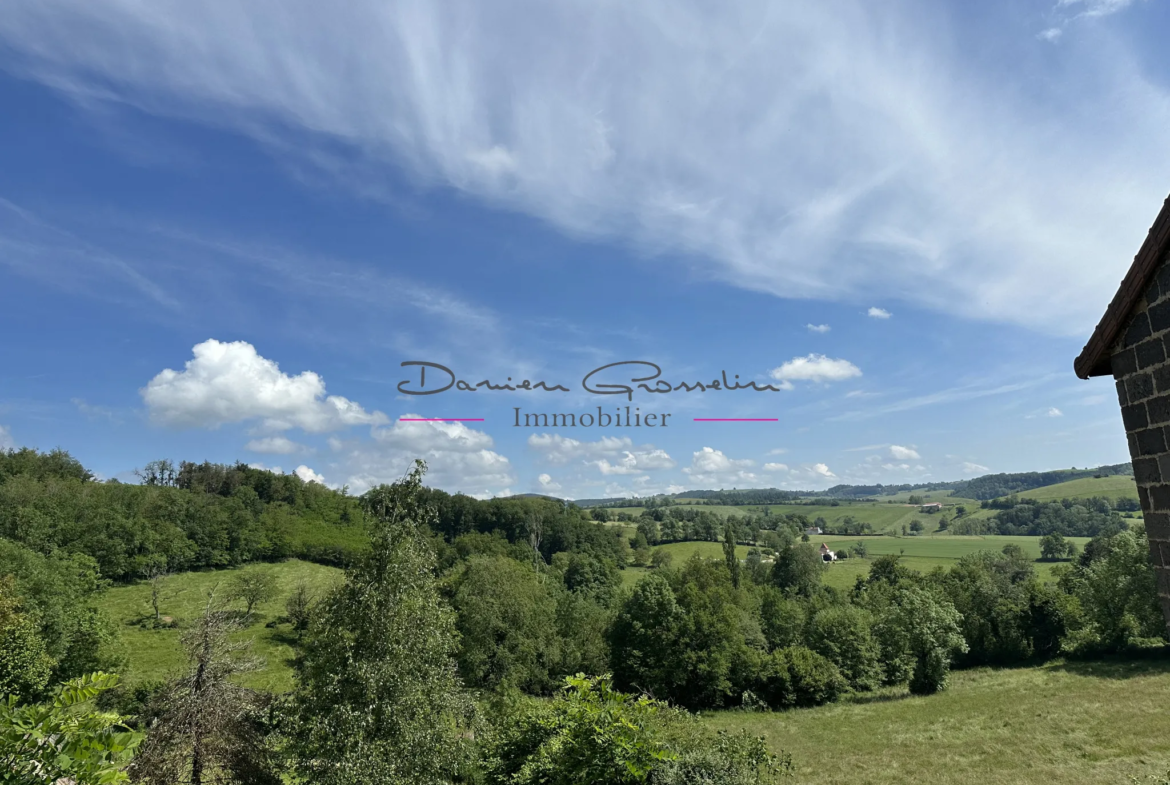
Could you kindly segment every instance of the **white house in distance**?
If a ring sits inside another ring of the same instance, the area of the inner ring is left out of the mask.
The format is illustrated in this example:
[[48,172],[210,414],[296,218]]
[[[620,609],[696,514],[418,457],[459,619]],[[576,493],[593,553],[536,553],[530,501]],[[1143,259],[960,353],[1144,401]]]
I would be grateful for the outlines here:
[[943,504],[938,502],[922,504],[919,508],[920,512],[929,513],[940,512],[943,508]]
[[821,558],[826,562],[836,561],[837,557],[835,552],[829,549],[826,543],[822,543],[820,550]]

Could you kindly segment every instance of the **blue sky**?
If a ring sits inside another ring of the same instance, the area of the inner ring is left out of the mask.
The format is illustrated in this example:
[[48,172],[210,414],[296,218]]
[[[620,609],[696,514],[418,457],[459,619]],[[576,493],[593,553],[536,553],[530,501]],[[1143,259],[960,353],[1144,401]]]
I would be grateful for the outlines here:
[[[838,483],[906,483],[1128,460],[1112,383],[1077,380],[1070,367],[1140,245],[1170,185],[1170,76],[1161,53],[1170,17],[1165,3],[1118,0],[962,3],[803,3],[352,2],[348,4],[14,0],[0,19],[0,444],[66,448],[104,477],[123,477],[154,458],[253,462],[358,490],[399,477],[414,455],[428,458],[433,485],[480,495],[541,491],[577,498],[717,487],[823,488]],[[671,382],[713,379],[722,371],[789,389],[634,396],[642,411],[672,414],[668,428],[512,428],[513,411],[579,413],[617,402],[579,389],[588,370],[625,360],[654,361]],[[443,363],[465,380],[542,379],[572,392],[398,394],[404,360]],[[408,416],[484,418],[463,424],[401,423]],[[774,423],[695,423],[701,417],[777,417]]]

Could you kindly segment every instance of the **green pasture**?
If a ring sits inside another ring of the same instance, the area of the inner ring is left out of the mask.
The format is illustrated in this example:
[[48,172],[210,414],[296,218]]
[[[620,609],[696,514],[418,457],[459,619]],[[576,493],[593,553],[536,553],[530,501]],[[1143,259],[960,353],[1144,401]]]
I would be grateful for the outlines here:
[[[1039,537],[1021,536],[956,536],[941,534],[907,537],[875,536],[819,536],[810,538],[810,543],[818,547],[823,542],[836,551],[840,547],[852,548],[858,542],[864,542],[868,558],[848,558],[830,564],[823,578],[824,584],[843,589],[851,588],[858,576],[867,575],[873,557],[890,554],[899,555],[901,564],[923,573],[938,567],[948,568],[964,556],[983,550],[998,552],[1009,543],[1017,544],[1033,559],[1040,558]],[[665,544],[658,547],[672,554],[672,564],[677,566],[696,553],[703,558],[723,559],[722,543],[709,542],[682,542]],[[646,568],[627,568],[623,573],[623,582],[629,586],[651,570]],[[1045,579],[1049,577],[1054,563],[1036,562],[1035,567],[1039,576]],[[751,546],[739,545],[736,554],[745,559]],[[1068,538],[1082,548],[1089,538]]]
[[290,559],[279,564],[251,564],[235,569],[174,574],[164,580],[160,612],[173,621],[174,627],[154,628],[150,584],[146,582],[109,588],[100,598],[98,604],[119,627],[129,658],[129,668],[122,674],[128,683],[167,678],[185,665],[184,656],[179,640],[180,636],[204,610],[210,591],[215,590],[218,597],[225,597],[231,579],[243,572],[268,571],[275,577],[277,589],[275,598],[257,607],[250,626],[238,635],[255,638],[251,653],[265,659],[264,667],[242,680],[248,686],[276,691],[287,691],[292,685],[290,662],[294,653],[291,645],[295,634],[287,623],[280,623],[287,598],[302,580],[318,597],[341,576],[340,569]]
[[1034,499],[1038,501],[1051,501],[1067,498],[1071,499],[1097,497],[1106,497],[1110,499],[1123,498],[1138,499],[1137,487],[1133,477],[1125,474],[1098,478],[1088,477],[1026,491],[1018,493],[1019,498]]
[[947,691],[928,697],[912,697],[903,689],[888,689],[872,694],[861,694],[827,706],[772,713],[729,711],[708,714],[706,721],[720,730],[747,729],[752,735],[764,735],[773,750],[791,753],[797,768],[796,782],[812,785],[1056,785],[1128,785],[1132,776],[1151,783],[1150,775],[1165,773],[1170,763],[1170,660],[1071,662],[1056,661],[1039,667],[953,671]]

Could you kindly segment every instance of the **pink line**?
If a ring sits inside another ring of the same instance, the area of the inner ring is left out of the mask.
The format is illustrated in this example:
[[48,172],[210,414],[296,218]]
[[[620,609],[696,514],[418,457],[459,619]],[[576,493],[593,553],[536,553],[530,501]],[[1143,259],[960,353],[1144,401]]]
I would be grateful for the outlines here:
[[484,418],[400,418],[399,421],[406,422],[427,422],[450,421],[484,421]]
[[778,421],[778,418],[692,418],[696,421],[743,422],[774,421]]

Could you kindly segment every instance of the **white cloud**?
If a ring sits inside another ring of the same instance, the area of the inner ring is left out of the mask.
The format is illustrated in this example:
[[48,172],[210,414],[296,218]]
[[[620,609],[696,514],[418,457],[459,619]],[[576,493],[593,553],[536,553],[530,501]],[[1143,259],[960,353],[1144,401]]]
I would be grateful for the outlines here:
[[542,492],[547,493],[552,493],[561,490],[561,485],[553,480],[551,476],[546,473],[542,473],[537,478]]
[[323,378],[308,370],[294,377],[281,372],[276,362],[260,356],[251,344],[241,341],[226,343],[211,339],[193,347],[194,358],[188,361],[182,372],[166,369],[158,374],[140,392],[154,422],[168,426],[217,428],[221,425],[259,419],[264,430],[279,431],[297,427],[310,432],[324,432],[356,425],[385,423],[389,419],[380,412],[367,412],[360,405],[341,396],[326,396]]
[[606,458],[593,462],[599,469],[602,475],[629,474],[638,474],[648,471],[673,468],[677,463],[662,449],[655,449],[644,451],[626,451],[621,459],[612,464]]
[[605,437],[593,442],[584,442],[555,434],[531,434],[526,442],[530,448],[538,452],[548,462],[555,465],[602,456],[612,456],[620,454],[633,448],[633,441],[627,437]]
[[692,483],[701,485],[746,487],[744,483],[754,483],[759,479],[754,473],[746,471],[755,465],[751,459],[732,459],[719,450],[704,446],[701,450],[693,453],[691,466],[684,468],[683,472],[688,475]]
[[766,455],[770,456],[786,454],[789,451],[785,448],[775,448],[768,451]]
[[1063,32],[1061,28],[1057,27],[1051,27],[1053,28],[1048,28],[1040,32],[1037,37],[1050,42],[1054,42],[1060,38]]
[[810,354],[805,357],[797,357],[770,371],[770,376],[781,382],[781,386],[790,389],[793,381],[808,381],[816,383],[824,383],[840,381],[862,375],[862,371],[850,362],[842,359],[833,359],[817,354]]
[[259,439],[254,439],[245,444],[245,449],[252,452],[264,454],[289,455],[312,451],[307,446],[293,441],[283,436],[272,436]]
[[[871,4],[862,1],[776,5],[764,2],[601,4],[580,0],[494,4],[352,1],[343,14],[319,4],[96,0],[9,0],[0,23],[9,68],[69,93],[83,106],[122,100],[147,113],[181,117],[247,133],[304,170],[306,163],[363,194],[381,194],[393,172],[404,169],[421,184],[455,188],[497,206],[531,214],[569,232],[611,238],[705,262],[716,276],[745,288],[803,298],[913,297],[918,306],[1082,336],[1101,314],[1101,291],[1112,291],[1163,196],[1170,164],[1148,154],[1163,139],[1168,113],[1165,91],[1129,42],[1104,37],[1084,44],[1055,74],[1024,82],[1004,78],[1033,63],[1032,36],[1003,34],[1020,20],[1012,14],[965,26],[961,4],[908,3],[887,9],[876,27]],[[1099,17],[1126,6],[1124,0],[1063,2],[1062,12]],[[990,35],[1005,41],[994,63],[973,55]],[[969,46],[955,47],[953,31],[962,29]]]
[[[429,466],[425,481],[429,485],[453,492],[463,492],[483,498],[496,495],[508,495],[510,485],[517,481],[512,466],[506,457],[494,451],[494,443],[489,435],[458,422],[397,422],[392,425],[373,429],[373,444],[363,442],[348,446],[348,452],[341,455],[340,468],[348,478],[347,483],[354,493],[361,493],[376,485],[393,482],[403,476],[416,458],[423,458]],[[420,418],[419,414],[404,414],[405,419]]]
[[989,471],[989,467],[971,462],[964,462],[962,465],[962,471],[966,474],[977,474]]
[[812,472],[825,478],[834,478],[837,476],[823,463],[817,463],[812,466]]
[[103,419],[115,424],[120,424],[121,420],[112,409],[102,406],[92,405],[80,398],[72,398],[71,401],[77,408],[80,412],[84,414],[91,420]]
[[763,469],[766,472],[787,472],[788,468],[787,464],[770,462],[764,464]]
[[1088,17],[1092,18],[1106,16],[1120,11],[1132,5],[1133,0],[1058,0],[1057,8],[1070,8],[1077,12],[1078,16]]
[[1059,417],[1063,416],[1063,412],[1055,407],[1049,407],[1046,412],[1046,416],[1051,417]]
[[807,329],[811,332],[819,333],[823,334],[829,332],[831,329],[830,325],[826,324],[814,325],[810,323],[807,325]]
[[13,439],[9,430],[6,426],[0,425],[0,450],[14,449],[16,446],[14,439]]
[[888,319],[891,317],[891,313],[884,309],[877,307],[870,307],[868,310],[867,315],[872,318],[881,319]]
[[890,445],[890,453],[892,457],[898,460],[919,460],[920,456],[918,452],[912,448],[896,445]]
[[312,482],[316,482],[322,485],[327,485],[324,477],[306,465],[300,465],[294,470],[294,474],[307,483]]

